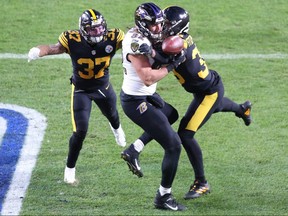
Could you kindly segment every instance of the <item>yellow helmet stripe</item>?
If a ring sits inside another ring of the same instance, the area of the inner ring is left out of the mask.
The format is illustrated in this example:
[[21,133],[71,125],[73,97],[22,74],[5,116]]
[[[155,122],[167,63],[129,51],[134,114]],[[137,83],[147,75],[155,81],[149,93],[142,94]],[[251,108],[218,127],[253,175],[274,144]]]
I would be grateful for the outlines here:
[[93,9],[89,9],[89,11],[94,21],[95,20],[96,22],[97,19],[96,14],[95,14]]

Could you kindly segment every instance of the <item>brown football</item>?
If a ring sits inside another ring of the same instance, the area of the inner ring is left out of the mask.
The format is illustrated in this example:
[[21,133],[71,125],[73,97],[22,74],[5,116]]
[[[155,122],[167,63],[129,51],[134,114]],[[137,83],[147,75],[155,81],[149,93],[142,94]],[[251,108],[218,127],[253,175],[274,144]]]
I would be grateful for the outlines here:
[[170,55],[174,55],[178,54],[182,51],[184,46],[184,42],[182,38],[178,36],[170,36],[165,39],[162,44],[162,48],[163,52]]

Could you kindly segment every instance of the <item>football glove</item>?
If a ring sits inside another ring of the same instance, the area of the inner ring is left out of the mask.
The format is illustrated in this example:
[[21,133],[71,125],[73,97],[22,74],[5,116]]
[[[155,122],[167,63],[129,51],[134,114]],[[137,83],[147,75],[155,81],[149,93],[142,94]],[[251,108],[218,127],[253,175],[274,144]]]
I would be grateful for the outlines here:
[[185,49],[180,52],[182,53],[177,54],[173,59],[171,63],[166,67],[168,71],[169,72],[175,69],[182,63],[186,60],[186,51]]
[[140,54],[148,55],[152,55],[152,47],[145,43],[141,44],[141,45],[138,50],[139,50]]
[[28,55],[28,62],[32,61],[30,60],[35,60],[39,58],[40,49],[38,47],[34,47],[30,49]]
[[[154,49],[155,56],[153,57],[155,60],[156,61],[160,64],[168,64],[169,62],[169,56],[163,53],[162,54]],[[143,54],[152,56],[153,50],[153,48],[147,44],[143,43],[145,44],[142,44],[139,48],[140,55],[141,54]]]

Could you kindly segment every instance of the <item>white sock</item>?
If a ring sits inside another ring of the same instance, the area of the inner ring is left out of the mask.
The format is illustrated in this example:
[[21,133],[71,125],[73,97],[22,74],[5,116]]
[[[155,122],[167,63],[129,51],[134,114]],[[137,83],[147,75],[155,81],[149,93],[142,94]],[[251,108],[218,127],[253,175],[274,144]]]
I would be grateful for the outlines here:
[[164,188],[164,187],[160,185],[159,190],[161,196],[163,196],[163,195],[171,193],[171,188]]
[[134,149],[138,152],[139,152],[139,153],[143,150],[144,146],[143,142],[139,139],[138,139],[132,144],[134,145]]

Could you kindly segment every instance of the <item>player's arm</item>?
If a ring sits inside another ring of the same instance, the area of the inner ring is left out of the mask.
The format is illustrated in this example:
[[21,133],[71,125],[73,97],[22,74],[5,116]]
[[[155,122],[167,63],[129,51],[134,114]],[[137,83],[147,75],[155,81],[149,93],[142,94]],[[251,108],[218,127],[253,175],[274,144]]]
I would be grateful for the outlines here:
[[32,61],[30,60],[35,60],[41,57],[48,55],[52,55],[61,54],[65,52],[66,52],[66,50],[64,46],[58,42],[56,44],[46,45],[39,45],[36,47],[31,48],[28,54],[28,62]]
[[167,68],[165,67],[163,67],[159,69],[152,69],[147,56],[138,54],[134,55],[130,54],[129,53],[128,58],[135,69],[138,75],[143,82],[146,86],[149,86],[157,82],[166,76],[169,72]]
[[[186,60],[185,53],[186,55],[185,51],[183,51],[179,54],[175,56],[172,62],[171,62],[166,66],[162,66],[161,68],[157,69],[153,69],[150,64],[148,56],[156,57],[154,52],[153,54],[153,50],[151,46],[149,46],[148,45],[149,49],[147,49],[147,44],[143,43],[139,48],[137,52],[140,54],[133,54],[135,55],[130,54],[129,53],[128,58],[135,69],[137,73],[140,78],[144,83],[147,87],[157,82],[166,76],[169,72],[173,70]],[[145,47],[144,49],[142,48]]]

